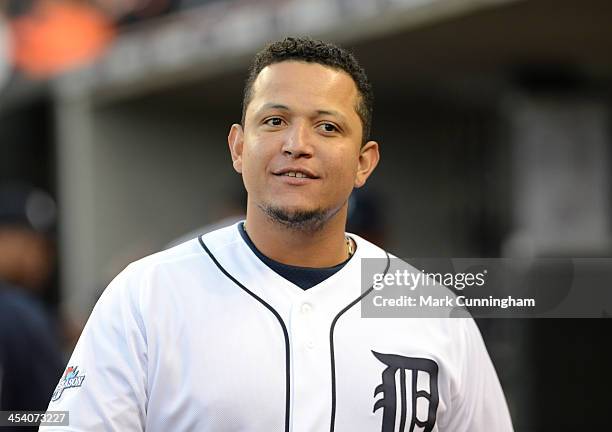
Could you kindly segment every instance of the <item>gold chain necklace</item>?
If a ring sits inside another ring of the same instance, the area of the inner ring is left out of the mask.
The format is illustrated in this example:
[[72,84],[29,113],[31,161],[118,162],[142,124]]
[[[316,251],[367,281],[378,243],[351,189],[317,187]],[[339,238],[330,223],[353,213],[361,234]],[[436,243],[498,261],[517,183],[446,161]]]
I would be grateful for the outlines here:
[[[348,256],[349,258],[352,257],[355,251],[353,245],[353,244],[349,236],[345,235],[345,238]],[[246,234],[247,232],[248,234],[247,230],[246,223],[243,223],[243,228]]]
[[354,254],[354,251],[353,244],[349,236],[345,235],[346,242],[347,246],[347,250],[349,258]]

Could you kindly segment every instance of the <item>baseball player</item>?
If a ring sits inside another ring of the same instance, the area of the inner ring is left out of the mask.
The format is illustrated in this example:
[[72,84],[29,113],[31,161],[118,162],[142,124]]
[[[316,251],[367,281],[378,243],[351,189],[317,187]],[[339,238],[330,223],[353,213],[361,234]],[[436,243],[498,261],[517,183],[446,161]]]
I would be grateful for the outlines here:
[[351,54],[335,45],[304,38],[289,38],[269,45],[255,56],[245,88],[242,123],[231,125],[228,140],[234,170],[241,175],[248,194],[246,219],[130,264],[107,288],[95,307],[49,405],[49,410],[69,410],[70,426],[42,429],[73,431],[150,431],[349,432],[370,431],[509,432],[512,427],[504,396],[477,327],[471,319],[362,319],[359,301],[372,293],[361,289],[361,260],[378,257],[388,270],[389,256],[384,250],[355,235],[344,233],[350,192],[364,184],[379,162],[379,143],[369,140],[372,109],[372,92],[365,73]]

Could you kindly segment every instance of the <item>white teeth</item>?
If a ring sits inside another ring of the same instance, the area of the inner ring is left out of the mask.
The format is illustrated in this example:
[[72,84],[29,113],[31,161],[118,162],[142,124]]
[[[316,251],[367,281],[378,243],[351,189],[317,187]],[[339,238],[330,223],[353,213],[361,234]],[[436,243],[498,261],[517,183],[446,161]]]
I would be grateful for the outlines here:
[[283,175],[287,176],[301,178],[306,178],[308,177],[304,174],[299,172],[288,172]]

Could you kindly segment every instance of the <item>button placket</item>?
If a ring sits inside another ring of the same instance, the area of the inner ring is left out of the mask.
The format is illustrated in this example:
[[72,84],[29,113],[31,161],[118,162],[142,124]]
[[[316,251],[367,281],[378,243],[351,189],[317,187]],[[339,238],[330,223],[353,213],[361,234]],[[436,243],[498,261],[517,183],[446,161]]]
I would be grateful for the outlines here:
[[309,432],[317,429],[314,425],[320,423],[319,414],[313,416],[313,396],[317,394],[319,388],[328,388],[327,382],[321,382],[321,370],[325,371],[329,361],[321,352],[322,345],[317,338],[321,336],[320,323],[321,315],[318,305],[303,298],[298,302],[294,303],[292,314],[293,321],[291,326],[295,340],[293,361],[294,366],[293,373],[294,394],[292,416],[292,431],[297,432]]
[[303,302],[299,307],[300,320],[302,324],[301,326],[301,333],[303,346],[310,350],[311,350],[315,347],[315,343],[313,339],[312,328],[313,305],[309,302]]

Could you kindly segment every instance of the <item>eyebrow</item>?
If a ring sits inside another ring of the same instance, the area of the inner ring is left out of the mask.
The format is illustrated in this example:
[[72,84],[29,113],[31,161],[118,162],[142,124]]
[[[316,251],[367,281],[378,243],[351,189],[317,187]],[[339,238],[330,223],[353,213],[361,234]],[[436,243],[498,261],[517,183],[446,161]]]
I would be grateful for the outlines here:
[[334,110],[318,110],[316,111],[318,115],[328,115],[336,117],[342,121],[346,120],[345,119],[345,116],[339,112]]
[[258,110],[258,114],[264,111],[271,109],[277,109],[285,111],[290,111],[290,109],[288,106],[276,103],[266,103]]
[[[257,113],[260,113],[269,109],[277,109],[285,111],[290,111],[289,107],[285,105],[276,103],[265,103]],[[336,117],[343,121],[345,120],[345,116],[339,112],[335,110],[316,110],[317,115],[328,115]]]

